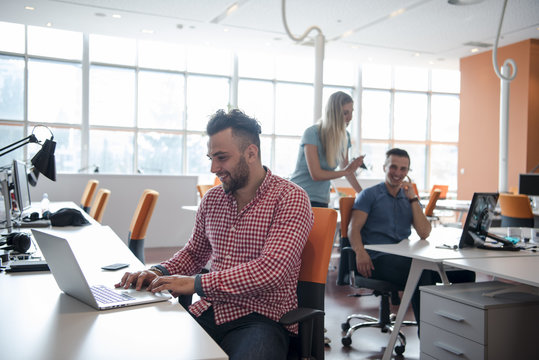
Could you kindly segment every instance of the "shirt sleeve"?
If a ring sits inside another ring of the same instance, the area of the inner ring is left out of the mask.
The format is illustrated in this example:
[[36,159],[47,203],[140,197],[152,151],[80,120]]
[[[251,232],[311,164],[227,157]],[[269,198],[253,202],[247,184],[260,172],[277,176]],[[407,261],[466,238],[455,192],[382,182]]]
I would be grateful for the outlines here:
[[360,210],[368,214],[370,212],[375,199],[375,194],[373,193],[375,192],[370,189],[366,189],[362,191],[361,191],[354,202],[353,207],[353,209],[358,210]]
[[259,294],[272,292],[290,281],[291,274],[297,274],[301,263],[301,254],[313,224],[313,216],[308,197],[302,189],[294,185],[288,189],[282,189],[280,199],[275,208],[273,221],[267,235],[261,255],[257,258],[222,271],[211,272],[201,275],[203,293],[209,301],[231,301],[235,298],[255,297]]
[[320,142],[319,137],[317,130],[317,125],[310,127],[306,129],[302,137],[301,144],[304,145],[308,144],[311,145],[320,146]]

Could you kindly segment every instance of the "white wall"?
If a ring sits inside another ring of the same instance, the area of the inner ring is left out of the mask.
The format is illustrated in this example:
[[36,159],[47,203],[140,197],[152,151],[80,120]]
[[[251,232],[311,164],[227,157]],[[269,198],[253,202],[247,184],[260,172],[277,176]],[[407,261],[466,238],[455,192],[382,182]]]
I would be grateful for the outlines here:
[[160,195],[146,234],[145,247],[181,247],[186,243],[191,233],[194,222],[195,212],[181,209],[185,205],[196,205],[198,198],[196,187],[197,181],[197,176],[127,175],[85,174],[58,174],[56,183],[40,175],[36,187],[30,187],[31,198],[33,202],[41,201],[43,193],[47,193],[51,202],[58,201],[72,201],[79,205],[86,184],[89,179],[97,179],[99,183],[98,188],[102,187],[111,190],[111,195],[101,224],[110,226],[122,240],[126,243],[132,217],[143,190],[149,188],[158,191]]

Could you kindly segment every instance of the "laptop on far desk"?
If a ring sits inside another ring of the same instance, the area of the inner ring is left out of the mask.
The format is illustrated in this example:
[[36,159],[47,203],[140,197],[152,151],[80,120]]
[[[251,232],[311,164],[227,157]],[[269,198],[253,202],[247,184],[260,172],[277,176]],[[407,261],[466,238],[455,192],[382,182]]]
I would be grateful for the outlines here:
[[[133,288],[127,289],[119,288],[115,290],[112,279],[108,284],[88,282],[89,275],[105,271],[97,263],[107,249],[103,249],[99,245],[98,237],[106,235],[102,227],[95,227],[86,231],[58,233],[48,232],[33,229],[32,233],[60,289],[67,294],[99,310],[170,300],[171,295],[167,293],[153,293],[145,291],[137,291]],[[131,254],[118,254],[121,259],[129,259],[131,265],[142,266],[139,260]],[[84,270],[81,266],[82,257],[96,259],[92,264],[84,261]],[[109,280],[114,278],[116,282],[120,280],[122,272],[115,272],[113,277],[108,275]],[[95,236],[95,243],[85,247],[85,251],[81,251],[82,247],[73,245],[81,244],[86,245],[92,240]],[[122,243],[122,247],[116,249],[131,251]]]

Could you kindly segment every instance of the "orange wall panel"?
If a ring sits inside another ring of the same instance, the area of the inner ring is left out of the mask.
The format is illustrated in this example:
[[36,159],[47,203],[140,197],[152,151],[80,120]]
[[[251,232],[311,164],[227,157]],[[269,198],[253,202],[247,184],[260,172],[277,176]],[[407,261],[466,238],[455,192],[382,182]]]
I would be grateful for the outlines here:
[[[500,80],[495,74],[492,62],[492,51],[464,58],[460,60],[461,76],[459,147],[458,199],[471,199],[474,192],[498,192],[500,99]],[[539,88],[538,77],[534,73],[539,73],[539,55],[532,56],[533,51],[538,52],[539,40],[528,40],[498,49],[498,62],[500,67],[507,58],[512,58],[517,63],[517,76],[510,84],[508,151],[508,187],[518,186],[518,173],[529,171],[531,159],[537,155],[539,134],[537,128],[539,122],[537,118],[538,110]]]

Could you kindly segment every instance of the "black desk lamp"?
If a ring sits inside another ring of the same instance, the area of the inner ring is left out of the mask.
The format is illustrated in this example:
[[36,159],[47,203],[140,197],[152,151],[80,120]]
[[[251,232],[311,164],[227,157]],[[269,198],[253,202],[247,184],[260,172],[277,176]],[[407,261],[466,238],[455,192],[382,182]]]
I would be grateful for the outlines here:
[[[54,155],[56,144],[53,140],[54,136],[48,127],[41,125],[37,125],[47,128],[51,134],[51,138],[46,140],[41,144],[34,134],[34,131],[37,126],[32,130],[32,134],[25,138],[17,141],[7,146],[0,149],[0,157],[1,157],[29,143],[36,143],[41,145],[41,148],[31,160],[31,162],[34,168],[31,174],[27,175],[29,182],[32,186],[36,185],[39,173],[41,173],[52,181],[56,181],[56,174],[55,157]],[[9,186],[7,176],[7,172],[2,172],[0,179],[6,215],[6,226],[9,232],[11,232],[11,199],[9,193]]]

